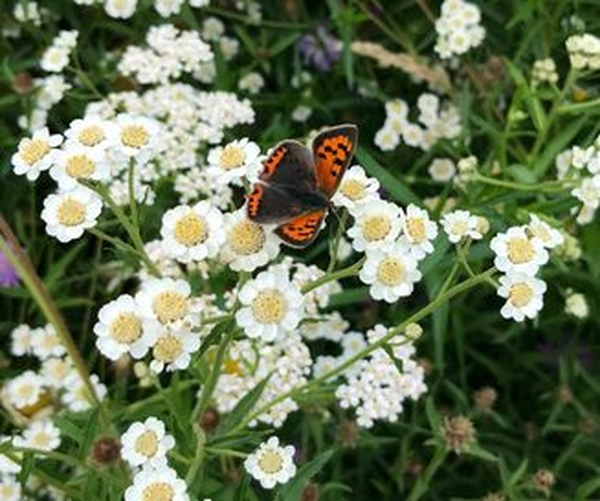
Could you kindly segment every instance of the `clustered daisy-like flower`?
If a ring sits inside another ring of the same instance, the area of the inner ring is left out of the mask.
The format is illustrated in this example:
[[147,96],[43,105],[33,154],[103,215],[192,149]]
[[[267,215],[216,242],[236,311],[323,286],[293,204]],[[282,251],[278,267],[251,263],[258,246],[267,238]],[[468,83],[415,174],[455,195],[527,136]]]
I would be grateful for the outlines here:
[[417,100],[418,115],[417,122],[412,122],[409,117],[410,108],[404,100],[396,99],[387,102],[385,106],[386,116],[383,127],[376,133],[374,143],[383,151],[393,151],[399,144],[402,139],[409,146],[420,148],[427,151],[440,139],[452,139],[457,137],[461,130],[460,116],[457,108],[452,105],[442,104],[439,97],[430,93],[424,93]]
[[48,72],[53,72],[57,73],[62,71],[68,64],[71,51],[75,48],[78,36],[78,31],[71,31],[61,30],[53,41],[50,47],[43,53],[40,63],[41,69]]
[[248,456],[244,462],[244,466],[247,472],[254,478],[259,481],[262,487],[266,489],[272,489],[278,484],[285,484],[296,474],[296,467],[293,461],[295,450],[293,446],[281,446],[278,437],[270,437],[267,441],[263,443],[252,453]]
[[435,28],[438,35],[437,41],[434,49],[442,59],[448,59],[454,56],[459,56],[478,46],[482,43],[485,36],[485,28],[480,24],[481,20],[481,11],[476,5],[462,0],[445,0],[441,7],[441,17],[435,22]]

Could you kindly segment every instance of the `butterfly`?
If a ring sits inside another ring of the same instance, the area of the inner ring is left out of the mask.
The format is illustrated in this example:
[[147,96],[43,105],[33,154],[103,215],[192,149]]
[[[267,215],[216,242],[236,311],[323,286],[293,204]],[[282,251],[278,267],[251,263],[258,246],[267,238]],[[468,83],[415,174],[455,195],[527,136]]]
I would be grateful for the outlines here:
[[247,197],[247,214],[249,219],[257,223],[278,225],[275,232],[287,244],[293,247],[304,248],[314,241],[320,230],[324,219],[331,205],[330,199],[336,191],[353,155],[357,143],[358,129],[354,124],[343,124],[322,130],[315,138],[310,149],[298,141],[286,140],[278,144],[263,163],[264,169],[252,191]]

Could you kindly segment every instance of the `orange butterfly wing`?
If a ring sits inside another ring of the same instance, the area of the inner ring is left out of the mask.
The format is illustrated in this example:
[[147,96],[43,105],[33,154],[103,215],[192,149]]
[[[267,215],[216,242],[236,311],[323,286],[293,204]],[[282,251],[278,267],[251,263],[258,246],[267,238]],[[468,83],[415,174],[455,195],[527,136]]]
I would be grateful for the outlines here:
[[330,199],[337,189],[340,183],[344,173],[352,158],[357,142],[358,134],[358,130],[356,126],[352,124],[346,124],[327,129],[319,134],[313,142],[313,153],[318,186]]
[[275,230],[277,235],[287,244],[294,247],[302,248],[307,246],[314,241],[318,234],[327,211],[327,209],[321,209],[312,211],[281,225]]

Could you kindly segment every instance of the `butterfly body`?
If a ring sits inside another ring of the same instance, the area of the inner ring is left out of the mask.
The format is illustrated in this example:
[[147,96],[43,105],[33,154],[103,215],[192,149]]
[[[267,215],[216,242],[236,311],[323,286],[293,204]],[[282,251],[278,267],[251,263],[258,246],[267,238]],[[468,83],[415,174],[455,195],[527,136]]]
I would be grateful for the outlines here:
[[296,247],[305,247],[315,239],[331,204],[330,200],[335,192],[352,157],[356,145],[358,132],[356,126],[349,124],[326,129],[315,137],[311,149],[296,141],[286,140],[277,145],[263,164],[264,169],[248,198],[247,210],[248,218],[258,223],[278,225],[276,232],[286,244]]

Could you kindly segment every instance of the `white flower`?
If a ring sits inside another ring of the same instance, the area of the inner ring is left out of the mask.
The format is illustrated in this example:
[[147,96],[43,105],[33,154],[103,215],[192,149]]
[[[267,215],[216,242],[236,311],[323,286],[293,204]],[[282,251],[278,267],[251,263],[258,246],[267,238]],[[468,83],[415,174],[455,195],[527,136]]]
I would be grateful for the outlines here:
[[21,324],[12,330],[11,335],[11,354],[15,356],[23,356],[31,353],[32,348],[31,343],[31,336],[32,330],[29,326],[25,324]]
[[138,312],[138,306],[130,295],[124,294],[102,307],[98,313],[98,321],[92,329],[97,336],[96,346],[103,355],[114,361],[127,352],[134,358],[139,359],[145,355],[156,340],[160,327],[158,322],[148,318],[142,318]]
[[525,227],[510,227],[506,233],[499,233],[490,241],[490,247],[496,255],[494,264],[498,270],[507,273],[524,273],[531,276],[536,274],[540,266],[544,265],[549,260],[549,255],[540,239],[536,237],[528,237]]
[[392,304],[401,297],[410,295],[414,288],[414,284],[421,279],[421,274],[417,269],[417,261],[404,244],[397,242],[387,246],[368,251],[366,261],[359,274],[359,279],[370,286],[370,295],[376,300],[384,300]]
[[61,356],[67,352],[52,324],[47,324],[46,326],[34,329],[31,332],[31,348],[32,354],[42,361],[48,358],[53,357]]
[[297,122],[304,123],[309,119],[312,114],[312,110],[309,106],[303,105],[297,105],[292,111],[291,116],[292,120]]
[[202,201],[192,206],[179,206],[169,210],[163,215],[161,231],[165,253],[180,262],[187,263],[215,257],[219,252],[221,246],[225,240],[225,234],[222,213],[207,201]]
[[135,12],[137,5],[137,0],[104,0],[104,9],[108,15],[114,18],[118,18],[125,19],[131,17]]
[[87,180],[89,179],[98,181],[110,179],[110,169],[104,158],[104,152],[98,148],[93,148],[76,145],[72,145],[63,150],[58,151],[56,157],[54,164],[50,170],[50,175],[58,184],[60,190],[69,190],[80,186],[77,180],[82,179]]
[[123,434],[121,438],[122,449],[121,450],[121,456],[131,467],[144,467],[148,466],[154,468],[162,467],[167,465],[167,454],[175,445],[175,441],[172,435],[166,434],[165,424],[160,420],[154,417],[149,417],[143,422],[133,422]]
[[190,320],[191,308],[190,301],[191,287],[189,283],[182,279],[174,279],[170,278],[162,279],[153,278],[144,282],[135,297],[135,301],[139,306],[139,313],[147,318],[156,319],[163,324],[185,320]]
[[560,232],[549,225],[534,214],[530,214],[530,223],[527,226],[528,233],[533,237],[538,238],[547,249],[552,249],[560,245],[564,242],[564,238]]
[[40,420],[31,422],[28,428],[24,430],[21,436],[15,437],[14,441],[14,445],[18,447],[29,448],[44,451],[50,451],[55,450],[59,447],[61,442],[60,435],[60,431],[50,420]]
[[191,354],[195,352],[199,349],[201,343],[199,334],[191,331],[189,323],[183,322],[166,325],[159,334],[152,348],[152,353],[153,359],[148,367],[155,373],[158,374],[164,370],[171,371],[182,370],[188,367],[191,361]]
[[385,127],[385,126],[376,132],[374,139],[374,142],[376,146],[383,151],[391,151],[395,149],[400,143],[400,135],[397,131],[390,127]]
[[304,299],[298,287],[291,283],[286,270],[280,267],[276,269],[267,270],[261,273],[254,279],[246,283],[239,292],[239,300],[242,306],[235,317],[238,324],[250,338],[259,338],[268,342],[274,341],[283,334],[293,331],[302,319],[304,312]]
[[239,90],[247,90],[251,94],[258,94],[265,84],[265,81],[261,74],[256,72],[251,72],[246,75],[239,80],[238,85]]
[[225,214],[224,225],[226,233],[226,239],[221,251],[221,259],[225,262],[235,271],[252,271],[267,264],[279,254],[280,246],[280,239],[276,237],[272,228],[255,223],[247,218],[245,207],[231,214]]
[[571,191],[572,195],[582,202],[586,206],[590,208],[595,209],[600,205],[600,174],[598,174],[593,177],[587,177],[582,180],[579,186]]
[[222,184],[228,184],[232,182],[237,185],[241,179],[247,177],[252,179],[256,177],[261,164],[260,149],[254,142],[250,142],[246,137],[229,143],[223,147],[220,146],[211,150],[208,155],[207,161],[208,163],[207,174],[216,182]]
[[527,318],[535,318],[543,306],[543,295],[547,288],[545,283],[541,280],[524,273],[512,273],[499,278],[500,286],[497,291],[499,296],[507,298],[507,301],[501,310],[501,315],[507,319],[513,319],[520,322]]
[[22,501],[23,497],[21,495],[21,485],[19,481],[15,478],[9,475],[2,475],[0,478],[0,498],[4,501]]
[[52,45],[44,52],[40,61],[40,65],[41,69],[47,72],[61,72],[68,64],[69,60],[70,50],[66,48]]
[[263,488],[268,489],[272,489],[277,484],[286,484],[296,473],[296,467],[293,461],[295,450],[293,446],[281,447],[278,437],[271,437],[246,458],[244,462],[244,466],[246,470],[254,479],[258,480]]
[[438,232],[437,225],[434,221],[431,221],[427,211],[412,204],[410,204],[402,216],[402,221],[403,233],[400,239],[406,246],[413,257],[418,261],[434,250],[432,242],[437,236]]
[[39,176],[42,171],[49,169],[55,158],[56,152],[55,148],[61,144],[62,140],[62,136],[58,134],[50,135],[48,128],[45,127],[34,132],[31,138],[25,138],[20,141],[18,147],[18,151],[12,156],[11,161],[15,174],[20,175],[25,174],[28,180],[35,181]]
[[82,186],[72,190],[49,195],[44,201],[44,208],[41,214],[42,219],[46,222],[46,232],[50,235],[55,237],[61,242],[65,243],[81,237],[85,230],[96,225],[98,217],[102,210],[102,202],[98,195]]
[[116,119],[118,128],[116,145],[119,152],[128,158],[133,158],[139,164],[144,164],[157,154],[160,148],[160,139],[161,127],[157,121],[144,117],[125,114],[119,114]]
[[24,410],[35,407],[41,403],[47,394],[44,378],[29,369],[4,384],[2,391],[3,400],[6,399],[11,405],[20,410]]
[[133,483],[126,489],[124,497],[125,501],[189,501],[189,497],[186,490],[186,484],[184,480],[180,479],[175,471],[165,465],[158,468],[145,468],[138,472],[133,478]]
[[183,5],[184,0],[154,0],[154,7],[159,14],[163,17],[166,18],[172,15],[179,14]]
[[586,319],[589,315],[589,307],[587,301],[585,297],[582,293],[576,293],[571,290],[568,293],[565,303],[565,307],[564,309],[566,313],[580,319]]
[[467,238],[478,240],[482,238],[482,235],[478,228],[479,217],[473,215],[469,212],[465,210],[457,210],[444,215],[441,221],[442,226],[447,235],[450,242],[456,244]]
[[456,172],[456,167],[454,163],[451,159],[445,158],[438,158],[433,160],[428,169],[428,171],[432,179],[435,181],[444,183],[449,181],[455,176]]
[[49,387],[59,390],[63,387],[65,378],[70,374],[73,369],[73,366],[69,357],[52,357],[43,361],[40,370],[41,373]]
[[362,205],[371,203],[375,200],[379,199],[378,191],[380,187],[379,181],[375,178],[368,177],[361,166],[354,165],[345,173],[338,189],[332,198],[332,201],[335,205],[345,207],[350,211]]
[[354,249],[360,252],[377,248],[387,243],[390,243],[396,240],[400,233],[402,224],[400,208],[392,203],[381,200],[374,200],[373,202],[363,206],[358,207],[354,212],[355,219],[354,224],[347,232],[349,237],[353,240],[352,245]]
[[209,41],[216,41],[223,35],[225,31],[225,27],[222,21],[215,17],[211,16],[205,18],[202,24],[202,38]]
[[117,140],[118,130],[115,124],[94,115],[87,115],[83,118],[74,120],[69,124],[69,128],[65,132],[66,142],[66,146],[77,145],[90,148],[99,149],[105,149],[109,147]]
[[[89,410],[92,406],[92,399],[88,387],[74,369],[64,380],[63,388],[65,391],[62,397],[63,402],[72,412],[80,412]],[[106,386],[100,382],[99,377],[95,374],[90,374],[90,381],[97,397],[100,402],[108,392]]]

